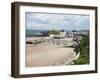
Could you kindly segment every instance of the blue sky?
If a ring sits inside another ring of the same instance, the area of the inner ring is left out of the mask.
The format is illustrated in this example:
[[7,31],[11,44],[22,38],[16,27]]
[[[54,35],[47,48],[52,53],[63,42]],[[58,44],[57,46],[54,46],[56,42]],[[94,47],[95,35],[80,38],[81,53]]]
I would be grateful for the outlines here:
[[70,14],[72,15],[68,14],[53,14],[41,13],[27,12],[26,11],[25,17],[26,29],[41,30],[57,29],[60,30],[62,29],[67,30],[89,30],[90,24],[90,16],[88,15],[76,15],[72,14],[74,15]]

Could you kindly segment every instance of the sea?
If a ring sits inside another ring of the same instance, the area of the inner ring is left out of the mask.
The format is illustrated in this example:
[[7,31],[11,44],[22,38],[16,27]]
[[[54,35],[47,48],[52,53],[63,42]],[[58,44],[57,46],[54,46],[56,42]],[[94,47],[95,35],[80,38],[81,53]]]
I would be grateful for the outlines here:
[[[47,32],[49,30],[26,30],[26,37],[36,37],[37,35],[41,35],[43,32]],[[72,31],[70,30],[71,31],[67,30],[69,31],[66,30],[66,32],[68,32],[70,36],[72,35]]]
[[41,34],[43,32],[47,32],[49,30],[26,30],[26,37],[34,37]]

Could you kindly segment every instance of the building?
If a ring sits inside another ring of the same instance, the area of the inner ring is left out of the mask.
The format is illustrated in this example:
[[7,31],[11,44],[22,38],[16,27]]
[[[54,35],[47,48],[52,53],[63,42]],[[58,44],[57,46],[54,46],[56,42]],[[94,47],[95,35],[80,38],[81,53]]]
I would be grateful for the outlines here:
[[49,37],[57,39],[65,38],[66,34],[66,31],[62,30],[58,33],[60,34],[50,34]]
[[77,31],[72,34],[74,34],[74,38],[77,38],[78,40],[82,40],[83,36],[85,36],[89,34],[89,30],[79,30],[81,31]]

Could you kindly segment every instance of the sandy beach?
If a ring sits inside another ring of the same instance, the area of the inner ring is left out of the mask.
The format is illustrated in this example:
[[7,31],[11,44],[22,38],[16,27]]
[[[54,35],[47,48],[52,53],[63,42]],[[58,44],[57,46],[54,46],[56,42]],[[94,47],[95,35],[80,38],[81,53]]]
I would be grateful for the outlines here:
[[[66,45],[55,45],[51,43],[49,43],[47,42],[35,45],[33,44],[26,44],[26,62],[25,60],[26,64],[26,67],[30,67],[41,66],[56,66],[63,65],[64,64],[75,56],[75,54],[73,52],[73,48],[69,47],[68,46],[72,45],[73,43],[71,38],[67,38],[66,40],[67,42],[67,46]],[[29,39],[33,40],[37,38],[27,38],[27,41]]]

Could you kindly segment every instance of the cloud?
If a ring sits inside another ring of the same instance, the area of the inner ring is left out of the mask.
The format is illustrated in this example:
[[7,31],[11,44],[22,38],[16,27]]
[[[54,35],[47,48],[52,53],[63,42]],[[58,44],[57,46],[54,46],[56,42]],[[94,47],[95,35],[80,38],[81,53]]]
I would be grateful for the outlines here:
[[69,30],[73,30],[77,29],[75,30],[82,29],[89,29],[90,17],[89,15],[73,15],[65,14],[67,15],[63,14],[64,15],[60,14],[48,14],[44,13],[46,14],[42,13],[36,13],[30,12],[32,13],[28,12],[26,14],[26,28],[29,29],[45,29],[46,30],[54,28],[57,29],[64,29]]

